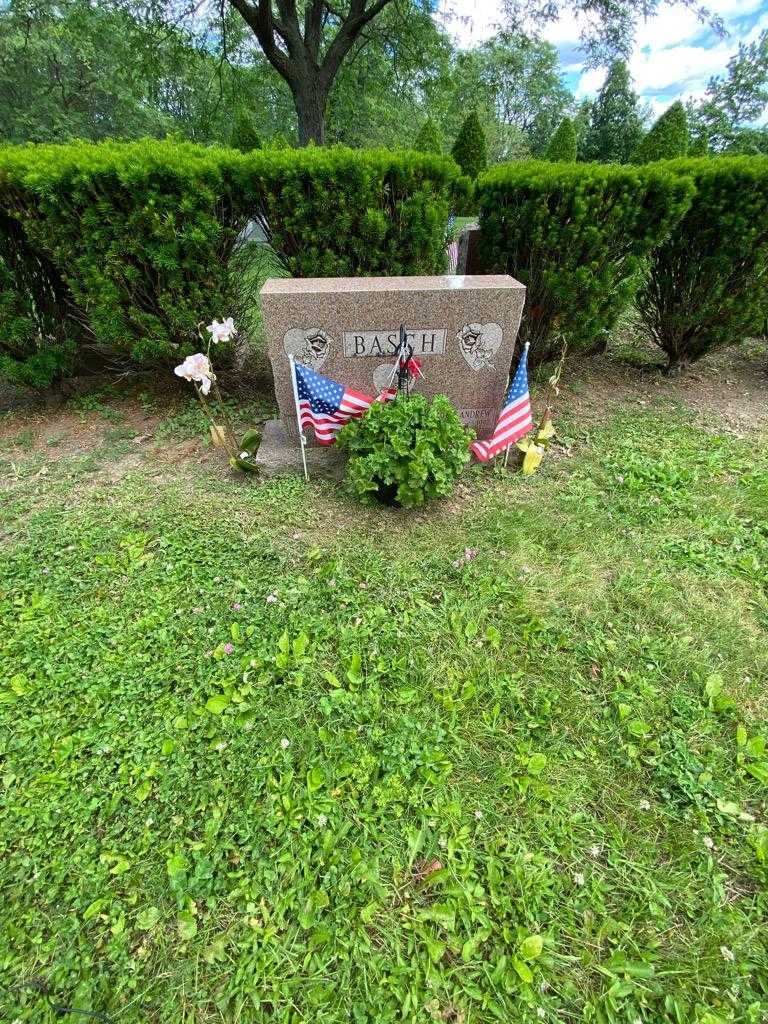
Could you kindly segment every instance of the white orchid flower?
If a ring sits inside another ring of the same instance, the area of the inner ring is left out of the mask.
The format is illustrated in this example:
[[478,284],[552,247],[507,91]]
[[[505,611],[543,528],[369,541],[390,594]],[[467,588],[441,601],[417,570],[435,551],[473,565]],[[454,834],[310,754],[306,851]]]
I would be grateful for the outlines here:
[[211,335],[211,339],[214,343],[218,343],[219,341],[226,342],[236,333],[236,328],[232,317],[228,317],[222,323],[215,319],[208,325],[206,329]]
[[213,377],[213,372],[209,359],[203,353],[196,353],[187,357],[184,362],[174,369],[174,373],[179,377],[191,382],[199,383],[200,390],[203,395],[208,395],[210,390]]

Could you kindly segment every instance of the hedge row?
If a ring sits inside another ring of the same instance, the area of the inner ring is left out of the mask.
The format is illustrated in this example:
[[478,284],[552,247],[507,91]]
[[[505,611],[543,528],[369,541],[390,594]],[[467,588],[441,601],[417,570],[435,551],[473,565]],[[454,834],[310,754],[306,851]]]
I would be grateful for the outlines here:
[[648,273],[638,295],[638,309],[649,335],[667,354],[671,368],[681,368],[717,347],[733,343],[764,329],[768,301],[768,157],[736,157],[712,159],[682,159],[665,164],[669,171],[693,182],[695,187],[692,203],[674,231],[653,252]]
[[71,366],[77,346],[90,345],[142,362],[166,360],[198,347],[198,324],[233,311],[237,289],[233,271],[243,272],[243,260],[232,261],[250,220],[260,221],[288,273],[299,276],[328,276],[442,273],[445,225],[453,198],[467,189],[453,160],[425,154],[328,149],[240,152],[167,141],[0,148],[0,314],[5,325],[0,340],[0,374],[40,387]]
[[[251,220],[259,221],[288,273],[298,276],[411,275],[443,272],[445,226],[449,209],[467,196],[467,183],[451,159],[423,153],[319,149],[242,152],[150,139],[144,142],[0,147],[0,376],[42,387],[73,366],[84,345],[143,362],[168,360],[199,347],[199,324],[236,310],[237,276],[250,271],[242,231]],[[481,224],[481,258],[487,271],[511,272],[529,288],[521,334],[532,346],[532,359],[548,358],[566,337],[572,350],[602,348],[620,313],[634,297],[647,330],[675,365],[682,365],[717,345],[736,342],[761,322],[768,304],[768,157],[736,157],[623,166],[529,162],[497,167],[480,177],[477,187]]]
[[693,186],[686,178],[656,166],[652,168],[613,165],[529,162],[497,167],[479,181],[481,258],[486,270],[512,274],[527,286],[526,307],[521,330],[523,340],[531,344],[531,358],[538,362],[556,354],[565,336],[571,349],[594,350],[605,345],[608,335],[636,289],[644,262],[680,219],[691,200]]
[[763,321],[768,304],[768,157],[741,157],[657,162],[639,167],[579,164],[524,163],[495,168],[479,179],[481,259],[486,271],[509,272],[528,286],[526,308],[521,331],[535,361],[552,357],[566,338],[571,349],[587,351],[601,348],[621,313],[636,295],[638,312],[651,338],[666,352],[671,367],[684,365],[717,346],[740,341]]

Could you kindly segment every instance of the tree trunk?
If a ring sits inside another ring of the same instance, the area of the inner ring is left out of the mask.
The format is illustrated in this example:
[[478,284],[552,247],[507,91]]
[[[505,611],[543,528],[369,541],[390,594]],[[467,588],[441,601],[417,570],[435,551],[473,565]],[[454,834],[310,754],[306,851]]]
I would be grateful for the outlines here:
[[298,118],[298,125],[299,145],[303,147],[312,142],[316,145],[321,146],[325,144],[325,113],[327,101],[327,92],[321,88],[315,76],[308,77],[297,82],[291,87]]
[[[295,0],[229,0],[229,4],[236,9],[254,33],[267,59],[290,87],[297,111],[300,145],[305,146],[311,142],[323,146],[325,139],[325,113],[329,90],[345,58],[365,28],[392,0],[365,0],[350,0],[348,14],[339,16],[327,0],[307,0],[300,6],[303,10],[303,35],[299,20],[299,11]],[[329,13],[341,19],[337,32],[321,57],[323,33]]]

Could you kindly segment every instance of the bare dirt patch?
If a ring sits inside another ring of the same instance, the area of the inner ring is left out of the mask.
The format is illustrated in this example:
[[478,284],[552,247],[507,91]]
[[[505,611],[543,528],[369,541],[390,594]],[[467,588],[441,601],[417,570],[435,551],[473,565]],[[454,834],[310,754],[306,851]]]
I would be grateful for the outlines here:
[[[52,406],[18,408],[0,415],[0,450],[11,462],[37,456],[47,464],[61,460],[94,457],[89,479],[95,484],[117,483],[127,474],[145,467],[162,478],[176,478],[202,474],[221,479],[233,476],[225,454],[211,444],[202,419],[195,421],[195,408],[187,391],[176,386],[144,381],[121,394],[118,385],[100,382],[95,390]],[[556,415],[562,414],[589,424],[600,424],[621,408],[653,408],[665,403],[690,409],[703,429],[728,432],[743,436],[768,434],[768,343],[757,341],[724,350],[702,360],[681,377],[667,377],[652,351],[634,348],[628,358],[612,353],[587,358],[574,356],[566,363]],[[269,381],[263,380],[260,387],[233,401],[245,410],[242,427],[258,426],[272,413],[273,401]],[[534,403],[547,375],[541,373],[541,384],[535,381],[532,388]]]
[[743,435],[768,433],[768,344],[764,341],[752,341],[743,345],[725,349],[703,359],[680,377],[668,376],[650,351],[639,350],[633,361],[621,360],[610,353],[585,359],[575,358],[568,361],[562,381],[562,408],[576,417],[591,423],[601,421],[620,407],[649,407],[665,401],[674,404],[681,404],[695,413],[697,423],[705,429]]

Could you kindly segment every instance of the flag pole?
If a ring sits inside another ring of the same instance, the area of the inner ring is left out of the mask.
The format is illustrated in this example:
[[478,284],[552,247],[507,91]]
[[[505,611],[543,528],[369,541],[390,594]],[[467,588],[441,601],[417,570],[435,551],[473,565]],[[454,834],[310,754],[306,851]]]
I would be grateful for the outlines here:
[[309,482],[305,448],[306,444],[306,437],[301,424],[300,408],[296,375],[295,359],[293,354],[289,354],[289,359],[291,371],[291,375],[298,431],[300,440],[301,454],[305,481]]
[[403,324],[400,325],[400,338],[395,355],[396,356],[395,363],[388,381],[387,387],[391,389],[400,366],[401,359],[404,354],[407,335]]
[[[505,453],[505,457],[503,467],[506,472],[508,461],[509,453],[511,446],[511,444],[506,447]],[[527,355],[530,346],[530,342],[526,342],[524,348],[524,353]]]

